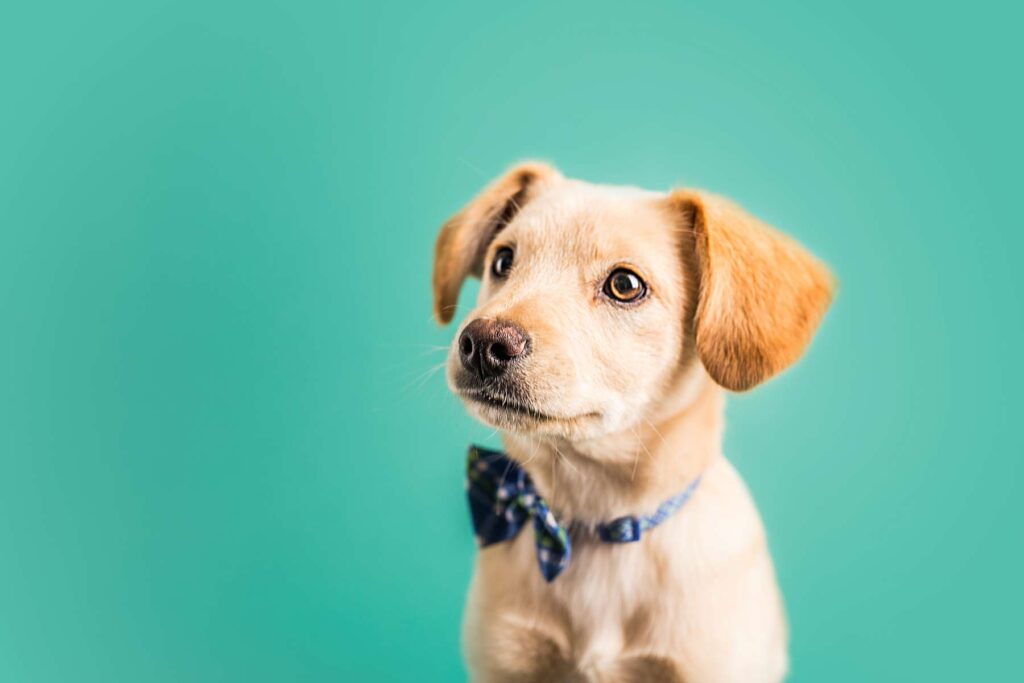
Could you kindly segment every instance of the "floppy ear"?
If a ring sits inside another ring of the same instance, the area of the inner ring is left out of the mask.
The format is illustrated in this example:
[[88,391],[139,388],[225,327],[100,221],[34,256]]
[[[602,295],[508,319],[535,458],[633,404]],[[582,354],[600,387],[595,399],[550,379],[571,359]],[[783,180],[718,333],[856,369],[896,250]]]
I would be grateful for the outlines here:
[[834,280],[825,266],[793,240],[762,223],[728,200],[703,191],[679,190],[669,195],[674,210],[684,215],[692,232],[699,278],[699,294],[694,320],[697,352],[710,375],[721,386],[734,391],[744,391],[768,379],[794,362],[804,351],[832,299]]
[[488,246],[498,232],[508,224],[521,209],[544,186],[562,178],[556,169],[539,162],[527,162],[516,166],[494,181],[458,213],[446,222],[442,228],[436,242],[433,276],[434,314],[440,324],[447,324],[453,318],[460,289],[468,274],[479,278],[482,273],[482,260]]

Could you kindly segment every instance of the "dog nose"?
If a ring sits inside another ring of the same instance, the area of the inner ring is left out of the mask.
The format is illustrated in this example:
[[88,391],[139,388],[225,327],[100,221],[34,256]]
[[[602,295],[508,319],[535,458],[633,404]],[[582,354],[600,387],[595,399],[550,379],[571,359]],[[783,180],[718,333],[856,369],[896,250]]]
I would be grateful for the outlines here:
[[530,338],[520,327],[508,321],[497,319],[476,319],[469,323],[463,331],[459,340],[459,349],[461,362],[466,369],[479,374],[482,380],[500,375],[515,361],[528,355],[530,351]]

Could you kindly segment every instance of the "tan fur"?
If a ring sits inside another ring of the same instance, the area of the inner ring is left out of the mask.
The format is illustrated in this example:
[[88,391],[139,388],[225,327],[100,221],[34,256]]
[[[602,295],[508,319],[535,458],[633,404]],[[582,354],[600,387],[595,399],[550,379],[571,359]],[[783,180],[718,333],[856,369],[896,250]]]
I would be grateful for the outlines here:
[[[509,455],[525,467],[558,517],[587,524],[650,511],[702,473],[702,484],[684,509],[631,545],[603,544],[585,534],[574,538],[572,565],[552,583],[545,583],[538,571],[531,532],[481,551],[466,610],[464,636],[469,667],[476,681],[699,681],[756,683],[782,680],[787,667],[785,618],[761,521],[741,479],[721,454],[723,389],[746,389],[782,370],[802,353],[829,302],[832,284],[828,271],[801,248],[721,198],[688,189],[667,194],[589,184],[563,178],[547,165],[528,164],[513,169],[488,188],[442,229],[435,258],[435,313],[442,322],[450,321],[461,282],[470,274],[484,275],[476,309],[465,319],[498,318],[516,323],[532,337],[532,352],[517,371],[517,400],[547,417],[530,417],[474,401],[467,396],[455,345],[449,357],[448,382],[476,417],[500,430]],[[602,297],[601,286],[610,271],[625,264],[649,284],[649,296],[637,306],[623,307]],[[502,246],[514,248],[515,260],[508,280],[494,281],[487,266]]]

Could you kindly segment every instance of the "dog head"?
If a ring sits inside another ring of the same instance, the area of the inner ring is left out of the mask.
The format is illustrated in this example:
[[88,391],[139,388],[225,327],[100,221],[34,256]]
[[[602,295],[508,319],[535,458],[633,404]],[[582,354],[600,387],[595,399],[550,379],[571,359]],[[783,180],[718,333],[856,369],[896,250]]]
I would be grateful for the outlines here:
[[565,178],[547,164],[526,162],[497,179],[443,226],[437,241],[433,279],[435,316],[444,325],[452,320],[462,283],[470,274],[482,280],[476,307],[454,337],[447,364],[448,384],[478,419],[499,429],[579,440],[621,431],[657,414],[682,383],[704,372],[727,390],[745,391],[794,363],[807,345],[831,300],[833,281],[827,269],[800,246],[723,198],[701,191],[681,190],[665,193],[596,185]]

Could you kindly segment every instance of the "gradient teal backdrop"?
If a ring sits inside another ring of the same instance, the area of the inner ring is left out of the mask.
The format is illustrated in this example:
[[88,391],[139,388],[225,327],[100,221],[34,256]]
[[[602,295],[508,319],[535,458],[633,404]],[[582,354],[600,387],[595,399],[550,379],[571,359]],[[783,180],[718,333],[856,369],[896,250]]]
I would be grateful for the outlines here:
[[684,183],[719,190],[800,239],[835,267],[842,290],[810,353],[796,369],[730,404],[726,451],[749,482],[763,513],[791,617],[793,682],[1006,680],[1019,673],[1022,601],[1021,270],[1021,120],[1020,12],[1010,4],[859,3],[343,3],[285,2],[22,3],[0,14],[0,681],[462,681],[458,626],[474,550],[464,504],[461,474],[465,443],[495,438],[466,417],[435,369],[452,332],[430,321],[429,261],[437,227],[487,181],[517,159],[540,156],[575,177],[661,189]]

